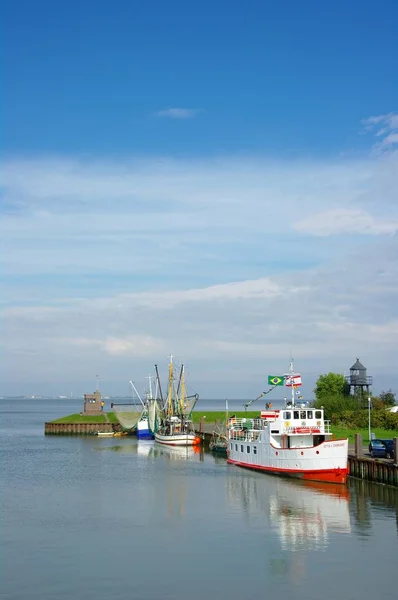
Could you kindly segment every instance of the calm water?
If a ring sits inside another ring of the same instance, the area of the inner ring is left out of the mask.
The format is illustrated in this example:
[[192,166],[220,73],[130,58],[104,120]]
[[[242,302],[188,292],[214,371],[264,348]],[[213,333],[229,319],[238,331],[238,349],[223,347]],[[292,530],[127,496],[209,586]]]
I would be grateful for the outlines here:
[[137,442],[132,438],[48,437],[43,436],[43,422],[79,410],[81,402],[53,400],[1,400],[2,514],[2,567],[3,597],[12,600],[61,600],[75,598],[102,600],[199,600],[205,597],[232,600],[252,600],[268,596],[310,600],[397,599],[396,571],[398,563],[398,492],[389,488],[352,481],[347,488],[313,487],[243,470],[226,464],[225,460],[191,450],[159,448],[150,442]]

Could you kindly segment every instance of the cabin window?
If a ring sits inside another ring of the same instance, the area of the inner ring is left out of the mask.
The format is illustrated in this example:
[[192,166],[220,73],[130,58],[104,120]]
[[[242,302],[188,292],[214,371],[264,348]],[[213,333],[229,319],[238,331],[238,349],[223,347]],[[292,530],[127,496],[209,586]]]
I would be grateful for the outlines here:
[[253,446],[253,453],[256,454],[257,454],[257,447],[255,446]]
[[235,451],[238,451],[238,446],[239,445],[235,444]]
[[241,445],[241,452],[244,452],[244,447],[245,446]]
[[304,410],[300,412],[300,418],[305,420],[306,418],[306,411]]
[[284,413],[284,419],[286,420],[290,420],[291,418],[291,413],[292,412],[288,411]]
[[315,412],[315,418],[317,419],[321,419],[322,417],[322,411],[318,410],[316,411]]
[[247,453],[250,453],[250,446],[247,446]]
[[231,451],[233,449],[233,445],[231,442],[230,447]]
[[313,412],[314,411],[310,410],[308,411],[307,412],[307,418],[309,419],[313,419]]
[[294,411],[293,414],[293,418],[298,420],[300,418],[299,415],[299,411]]

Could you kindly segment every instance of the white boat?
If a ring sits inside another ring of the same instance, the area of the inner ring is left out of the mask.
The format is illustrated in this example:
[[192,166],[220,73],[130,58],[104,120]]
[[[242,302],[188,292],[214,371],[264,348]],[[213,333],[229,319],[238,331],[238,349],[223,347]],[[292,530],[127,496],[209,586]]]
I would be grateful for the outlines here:
[[112,437],[114,436],[114,432],[97,432],[96,436],[97,435],[99,437]]
[[154,436],[150,427],[149,420],[149,407],[153,405],[154,399],[152,391],[152,378],[153,378],[150,374],[147,378],[149,382],[149,389],[145,393],[145,397],[144,401],[141,400],[143,406],[143,410],[140,419],[137,424],[137,438],[145,440],[153,440]]
[[155,407],[156,411],[156,430],[153,431],[156,442],[160,444],[174,446],[192,446],[200,444],[201,440],[194,430],[191,418],[191,414],[198,399],[198,395],[186,396],[184,365],[181,366],[177,386],[174,376],[173,356],[170,356],[167,397],[163,403],[161,388],[157,366],[155,366],[156,370],[158,387],[161,397],[161,404],[156,403]]
[[[308,408],[301,402],[298,406],[295,401],[295,385],[287,384],[292,390],[292,400],[281,410],[269,410],[261,411],[261,416],[256,419],[230,419],[228,429],[228,462],[240,466],[270,473],[308,480],[346,484],[348,471],[348,439],[334,439],[330,429],[330,422],[324,420],[324,409]],[[301,376],[293,371],[293,362],[291,362],[289,373],[285,375],[285,382],[301,381]]]
[[194,433],[188,433],[183,434],[177,433],[164,434],[163,436],[161,433],[155,433],[155,439],[158,443],[171,446],[192,446],[200,443],[200,438]]

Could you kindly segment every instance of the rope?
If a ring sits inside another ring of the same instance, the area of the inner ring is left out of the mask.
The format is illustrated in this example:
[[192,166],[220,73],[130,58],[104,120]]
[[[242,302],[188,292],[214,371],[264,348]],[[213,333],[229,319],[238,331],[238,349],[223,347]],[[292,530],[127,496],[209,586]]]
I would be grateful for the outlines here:
[[272,387],[268,389],[268,390],[261,393],[258,397],[254,399],[249,401],[248,403],[244,404],[245,410],[247,410],[247,409],[251,404],[260,399],[271,392],[276,386],[272,386]]

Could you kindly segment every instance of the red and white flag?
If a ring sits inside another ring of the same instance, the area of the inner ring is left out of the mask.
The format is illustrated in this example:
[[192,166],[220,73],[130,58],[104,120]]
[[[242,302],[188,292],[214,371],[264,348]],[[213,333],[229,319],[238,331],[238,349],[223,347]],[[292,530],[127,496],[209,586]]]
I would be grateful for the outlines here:
[[287,376],[285,379],[285,386],[288,387],[298,387],[302,385],[301,374],[296,374],[292,376]]

